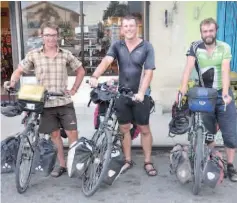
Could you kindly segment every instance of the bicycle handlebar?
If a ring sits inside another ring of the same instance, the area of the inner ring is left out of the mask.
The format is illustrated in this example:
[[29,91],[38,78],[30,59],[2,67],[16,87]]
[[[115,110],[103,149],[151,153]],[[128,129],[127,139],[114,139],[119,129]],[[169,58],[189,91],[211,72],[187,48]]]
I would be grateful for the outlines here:
[[[61,93],[51,92],[46,92],[46,95],[49,96],[65,96],[65,93]],[[9,94],[13,94],[17,93],[17,90],[14,88],[10,87],[5,89]]]
[[18,91],[14,88],[10,87],[9,88],[5,88],[5,89],[8,93],[9,94],[16,94],[17,92]]
[[[104,83],[98,83],[97,87],[94,88],[98,88],[111,93],[115,93],[114,89],[116,88],[117,90],[118,84],[111,85],[107,85],[105,81]],[[119,89],[121,90],[117,91],[117,95],[123,95],[123,96],[131,99],[134,100],[134,93],[130,90],[125,88],[121,88]],[[89,82],[89,80],[86,80],[87,85]]]
[[46,95],[50,97],[51,96],[57,96],[55,97],[59,96],[57,97],[64,96],[65,96],[65,93],[60,93],[50,92],[45,93],[48,94]]

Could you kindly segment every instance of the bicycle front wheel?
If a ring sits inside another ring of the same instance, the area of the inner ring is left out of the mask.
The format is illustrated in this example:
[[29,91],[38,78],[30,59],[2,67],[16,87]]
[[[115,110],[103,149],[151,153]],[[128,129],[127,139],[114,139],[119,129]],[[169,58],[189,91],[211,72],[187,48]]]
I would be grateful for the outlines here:
[[95,141],[96,148],[95,152],[92,156],[92,160],[84,174],[82,178],[82,190],[84,194],[88,197],[93,195],[99,188],[103,181],[106,174],[107,173],[109,164],[111,159],[112,143],[112,134],[113,133],[106,129],[101,131],[98,130],[94,136],[93,137],[96,142]]
[[201,189],[202,176],[203,172],[202,167],[202,163],[204,156],[203,157],[204,153],[203,136],[203,132],[202,128],[198,128],[196,134],[194,145],[195,147],[194,164],[194,176],[193,193],[194,195],[198,195]]
[[36,146],[38,141],[38,137],[35,133],[35,132],[32,131],[27,134],[28,135],[23,135],[21,138],[20,144],[17,157],[16,166],[16,177],[15,182],[16,180],[16,187],[19,194],[24,193],[27,189],[28,188],[31,176],[32,165],[33,163],[34,151],[33,151],[35,147],[33,146]]

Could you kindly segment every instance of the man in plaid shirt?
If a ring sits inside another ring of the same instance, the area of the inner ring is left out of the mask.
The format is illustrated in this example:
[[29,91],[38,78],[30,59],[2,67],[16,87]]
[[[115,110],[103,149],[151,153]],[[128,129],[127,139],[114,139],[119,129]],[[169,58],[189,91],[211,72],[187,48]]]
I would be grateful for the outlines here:
[[[58,157],[60,166],[55,168],[50,175],[58,177],[66,171],[66,165],[64,157],[63,146],[62,140],[60,134],[59,126],[62,125],[69,139],[69,144],[76,142],[78,138],[77,125],[77,121],[75,111],[71,97],[76,93],[83,79],[85,72],[81,62],[75,57],[74,57],[70,51],[59,48],[57,43],[59,32],[58,27],[49,21],[41,26],[41,31],[44,44],[42,48],[31,50],[20,63],[18,67],[11,76],[10,87],[14,87],[17,82],[23,73],[27,73],[34,71],[38,84],[42,85],[50,92],[60,93],[64,92],[68,93],[63,97],[57,97],[53,100],[48,100],[45,104],[45,108],[42,114],[39,129],[39,133],[51,134],[51,138],[58,149]],[[67,66],[69,66],[72,70],[76,72],[76,80],[71,90],[67,90],[68,80]]]

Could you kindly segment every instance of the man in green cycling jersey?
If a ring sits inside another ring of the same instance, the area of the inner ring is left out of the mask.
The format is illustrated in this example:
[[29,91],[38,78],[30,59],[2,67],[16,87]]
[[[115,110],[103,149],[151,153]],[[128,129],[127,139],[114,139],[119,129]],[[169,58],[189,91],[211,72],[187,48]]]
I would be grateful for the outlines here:
[[[208,115],[208,120],[212,119],[212,116],[218,122],[222,135],[226,149],[227,159],[228,164],[227,169],[229,179],[234,182],[237,182],[237,173],[233,165],[235,153],[235,149],[237,146],[237,118],[236,109],[233,97],[233,94],[230,88],[230,62],[232,57],[231,52],[231,48],[227,43],[220,41],[216,40],[216,35],[218,26],[215,20],[211,18],[209,18],[202,21],[200,25],[200,29],[201,35],[202,40],[193,42],[187,53],[187,61],[183,76],[181,88],[181,93],[184,95],[187,91],[187,86],[190,75],[194,66],[197,70],[199,64],[200,73],[204,83],[205,87],[217,89],[220,97],[217,102],[215,114],[211,115]],[[226,109],[224,108],[223,101],[227,104]]]

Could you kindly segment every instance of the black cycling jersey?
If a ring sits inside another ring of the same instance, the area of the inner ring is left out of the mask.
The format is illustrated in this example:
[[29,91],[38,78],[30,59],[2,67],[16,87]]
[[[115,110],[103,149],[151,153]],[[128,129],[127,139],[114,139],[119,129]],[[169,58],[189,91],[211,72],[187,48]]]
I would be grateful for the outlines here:
[[108,56],[112,56],[115,59],[117,59],[119,67],[119,86],[122,87],[129,88],[135,93],[137,93],[139,88],[141,77],[143,67],[144,65],[144,70],[155,70],[154,50],[152,46],[149,42],[144,40],[130,53],[128,49],[124,40],[120,40],[115,42],[110,46],[110,47],[107,53]]

